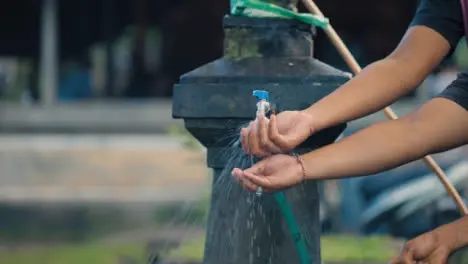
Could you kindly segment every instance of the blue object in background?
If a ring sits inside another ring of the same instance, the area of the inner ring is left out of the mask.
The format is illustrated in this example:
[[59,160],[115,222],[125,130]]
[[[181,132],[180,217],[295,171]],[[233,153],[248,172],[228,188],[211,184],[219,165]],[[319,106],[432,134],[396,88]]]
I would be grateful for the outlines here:
[[87,99],[93,97],[93,92],[91,80],[91,76],[88,69],[78,69],[68,72],[63,78],[60,83],[59,87],[58,96],[60,100],[65,101],[71,101]]

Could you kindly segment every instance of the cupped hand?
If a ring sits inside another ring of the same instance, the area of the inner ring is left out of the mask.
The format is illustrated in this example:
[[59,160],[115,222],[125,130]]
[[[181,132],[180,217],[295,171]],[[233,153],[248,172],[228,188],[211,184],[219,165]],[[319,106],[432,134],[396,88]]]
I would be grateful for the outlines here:
[[273,154],[289,152],[308,138],[312,134],[315,132],[313,124],[313,120],[312,116],[302,111],[285,111],[275,115],[271,115],[269,122],[265,116],[258,116],[255,121],[252,121],[248,127],[241,130],[241,143],[244,150],[247,154],[261,157],[265,157]]
[[407,242],[404,247],[400,255],[390,262],[390,264],[446,264],[449,256],[451,252],[445,244],[444,238],[443,234],[439,234],[442,231],[437,230],[424,234],[414,239]]
[[287,188],[303,181],[304,177],[302,167],[296,158],[297,157],[281,154],[276,154],[261,161],[255,164],[250,168],[243,170],[236,168],[232,171],[233,177],[244,187],[251,191],[256,191],[259,186],[262,187],[265,192],[272,192]]

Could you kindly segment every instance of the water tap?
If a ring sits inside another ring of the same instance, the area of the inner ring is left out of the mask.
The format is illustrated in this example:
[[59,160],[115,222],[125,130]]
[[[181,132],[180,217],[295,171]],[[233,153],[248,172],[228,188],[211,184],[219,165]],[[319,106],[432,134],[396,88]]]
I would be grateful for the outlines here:
[[[262,115],[266,117],[267,113],[269,113],[271,109],[271,106],[269,100],[269,93],[268,91],[260,90],[254,90],[253,92],[253,96],[255,96],[258,100],[256,107],[257,108],[256,113],[257,117],[261,115]],[[256,196],[258,197],[262,196],[263,192],[263,190],[261,186],[259,186],[256,191]]]
[[257,109],[257,116],[261,115],[265,115],[271,110],[271,106],[269,100],[269,92],[264,90],[254,90],[253,92],[253,96],[254,96],[259,100],[256,105]]

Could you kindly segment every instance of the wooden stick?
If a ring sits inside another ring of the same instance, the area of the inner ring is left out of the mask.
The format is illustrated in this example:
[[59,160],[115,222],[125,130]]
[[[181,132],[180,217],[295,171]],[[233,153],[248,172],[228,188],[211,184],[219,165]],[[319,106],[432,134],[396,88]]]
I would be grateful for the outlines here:
[[[444,186],[446,190],[454,200],[458,208],[463,215],[468,215],[468,209],[460,195],[454,187],[444,172],[436,162],[431,156],[427,156],[423,158],[423,159],[427,166],[437,175]],[[356,75],[362,70],[354,57],[348,49],[342,40],[330,24],[324,29],[324,30],[327,35],[336,48],[343,58],[355,75]],[[316,4],[311,0],[302,0],[306,8],[313,14],[320,16],[324,16]],[[394,111],[389,107],[384,108],[384,112],[387,117],[392,120],[398,119],[398,117]]]

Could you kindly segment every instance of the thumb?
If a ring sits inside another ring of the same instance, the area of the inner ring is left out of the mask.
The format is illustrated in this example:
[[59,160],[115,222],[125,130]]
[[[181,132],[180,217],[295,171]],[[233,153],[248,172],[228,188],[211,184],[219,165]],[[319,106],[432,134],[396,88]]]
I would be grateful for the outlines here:
[[246,173],[253,174],[257,175],[262,174],[263,170],[264,172],[265,165],[267,161],[267,159],[265,159],[255,164],[249,168],[243,171]]

